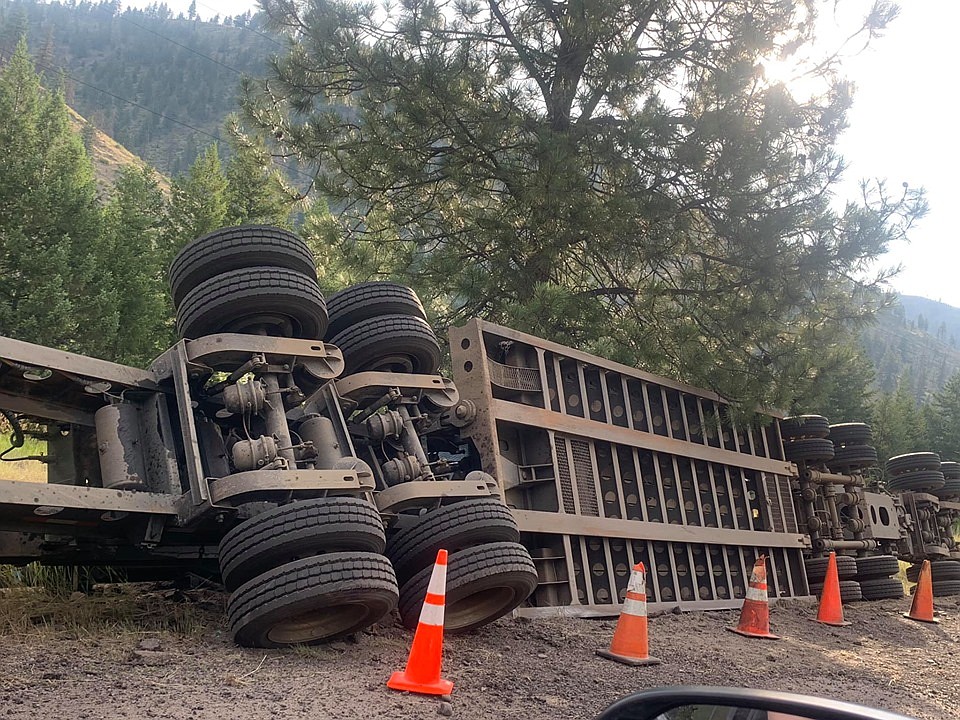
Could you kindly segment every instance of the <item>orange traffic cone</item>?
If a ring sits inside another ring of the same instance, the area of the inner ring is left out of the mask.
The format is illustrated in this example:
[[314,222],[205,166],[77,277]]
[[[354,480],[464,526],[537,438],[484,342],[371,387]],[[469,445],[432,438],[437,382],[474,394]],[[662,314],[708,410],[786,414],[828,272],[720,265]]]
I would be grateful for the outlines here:
[[831,551],[821,594],[820,604],[816,621],[825,624],[836,626],[845,626],[853,624],[844,620],[836,558],[836,553]]
[[745,636],[770,639],[779,639],[779,636],[770,633],[769,618],[769,610],[766,577],[766,555],[761,555],[755,563],[741,612],[739,623],[736,628],[726,628],[731,631]]
[[609,650],[596,650],[598,655],[630,666],[659,665],[661,660],[648,656],[648,625],[646,595],[646,575],[643,563],[637,563],[633,568],[618,623]]
[[928,623],[939,623],[934,617],[932,579],[931,565],[929,560],[924,560],[919,576],[910,611],[903,615],[907,618]]
[[452,692],[453,682],[441,678],[444,612],[446,575],[448,554],[447,550],[441,549],[438,553],[422,608],[417,628],[405,670],[393,673],[386,685],[392,689],[431,695],[446,695]]

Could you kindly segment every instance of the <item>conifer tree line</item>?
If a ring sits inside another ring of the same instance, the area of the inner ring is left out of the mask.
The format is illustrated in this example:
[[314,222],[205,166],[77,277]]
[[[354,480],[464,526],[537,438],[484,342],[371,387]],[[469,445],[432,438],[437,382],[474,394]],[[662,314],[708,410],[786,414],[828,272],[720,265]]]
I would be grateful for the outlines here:
[[12,57],[0,70],[0,204],[0,334],[133,365],[145,365],[174,341],[172,313],[165,273],[172,256],[189,240],[222,226],[256,223],[290,226],[295,209],[298,217],[307,216],[312,227],[323,228],[326,206],[305,207],[281,178],[278,169],[259,141],[244,134],[235,122],[225,129],[230,143],[230,159],[223,162],[216,143],[204,150],[187,172],[173,180],[168,194],[162,190],[158,175],[149,167],[127,166],[106,193],[98,194],[93,168],[80,134],[72,129],[63,91],[56,78],[42,77],[34,66],[26,42],[21,39]]

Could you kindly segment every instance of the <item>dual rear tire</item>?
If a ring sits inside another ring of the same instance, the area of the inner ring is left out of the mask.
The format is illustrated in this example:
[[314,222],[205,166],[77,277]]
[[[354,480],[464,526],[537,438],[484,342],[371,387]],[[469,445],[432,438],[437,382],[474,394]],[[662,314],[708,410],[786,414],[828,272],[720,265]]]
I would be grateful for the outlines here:
[[397,606],[399,595],[396,576],[388,559],[382,554],[386,540],[379,514],[371,503],[354,497],[335,497],[300,501],[274,508],[246,520],[227,533],[220,543],[219,558],[224,584],[232,591],[228,604],[229,625],[236,642],[241,645],[268,648],[302,644],[316,644],[354,633],[379,621]]

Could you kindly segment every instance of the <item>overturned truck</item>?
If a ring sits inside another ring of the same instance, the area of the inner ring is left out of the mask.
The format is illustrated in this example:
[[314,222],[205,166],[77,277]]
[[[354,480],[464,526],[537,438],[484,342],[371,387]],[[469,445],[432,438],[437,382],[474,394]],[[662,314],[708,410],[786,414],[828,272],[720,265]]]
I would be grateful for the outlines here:
[[[788,420],[785,444],[779,419],[739,426],[720,397],[478,319],[449,332],[454,382],[439,373],[442,353],[415,292],[391,282],[363,283],[322,298],[312,256],[299,237],[272,227],[220,229],[189,244],[172,262],[170,280],[180,340],[144,371],[0,337],[0,405],[16,449],[29,434],[44,440],[47,483],[0,481],[0,562],[122,566],[132,578],[193,574],[219,578],[229,592],[229,626],[238,644],[267,647],[320,642],[368,627],[396,608],[404,625],[415,626],[436,549],[449,550],[446,626],[452,632],[474,629],[515,610],[530,614],[605,614],[617,611],[634,562],[650,567],[650,600],[656,605],[689,609],[734,608],[745,595],[749,570],[759,555],[768,556],[773,597],[809,596],[808,572],[815,573],[830,548],[857,557],[902,552],[913,529],[943,522],[935,510],[929,523],[912,500],[867,492],[860,462],[831,473],[802,441],[825,437],[819,425]],[[917,529],[915,556],[930,552]]]

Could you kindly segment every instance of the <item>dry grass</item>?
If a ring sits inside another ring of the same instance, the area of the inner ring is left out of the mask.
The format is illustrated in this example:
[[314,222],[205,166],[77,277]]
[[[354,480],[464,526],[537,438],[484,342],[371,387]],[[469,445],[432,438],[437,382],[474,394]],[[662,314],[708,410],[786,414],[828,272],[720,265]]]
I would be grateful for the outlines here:
[[[47,470],[45,464],[36,460],[18,461],[0,460],[0,480],[11,480],[46,483],[47,479]],[[7,458],[42,455],[46,454],[46,443],[35,438],[27,437],[22,448],[13,448],[8,454]],[[10,448],[9,435],[9,426],[0,428],[2,435],[0,439],[0,453]]]
[[[110,191],[123,168],[132,165],[143,167],[145,163],[142,159],[98,129],[94,128],[91,145],[89,152],[94,168],[98,188],[101,193],[105,194]],[[75,132],[81,133],[87,122],[82,116],[71,108],[67,108],[70,114],[71,124]],[[170,194],[170,180],[159,173],[155,173],[159,185],[165,196]]]
[[0,637],[62,637],[80,639],[103,633],[113,634],[167,632],[187,636],[195,636],[222,622],[224,601],[219,594],[207,592],[202,595],[174,590],[156,591],[133,584],[112,584],[97,587],[91,595],[77,592],[65,596],[40,588],[16,588],[0,590]]

